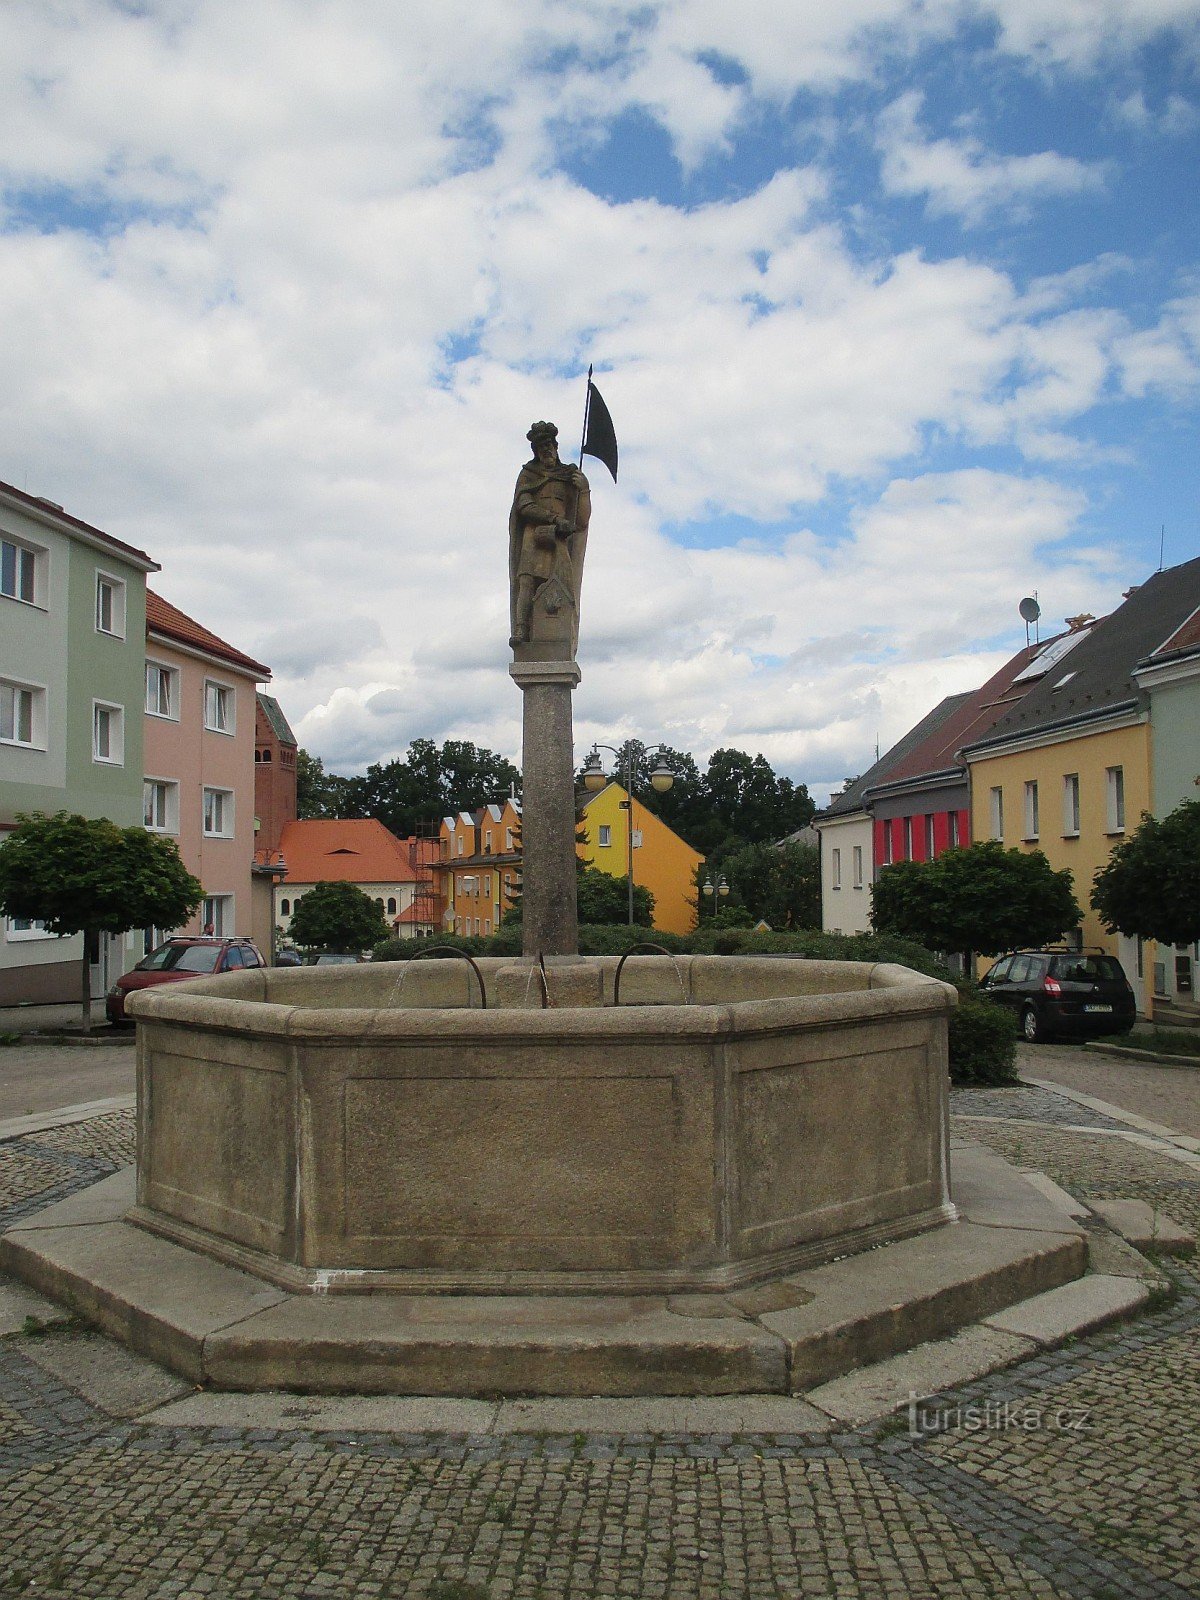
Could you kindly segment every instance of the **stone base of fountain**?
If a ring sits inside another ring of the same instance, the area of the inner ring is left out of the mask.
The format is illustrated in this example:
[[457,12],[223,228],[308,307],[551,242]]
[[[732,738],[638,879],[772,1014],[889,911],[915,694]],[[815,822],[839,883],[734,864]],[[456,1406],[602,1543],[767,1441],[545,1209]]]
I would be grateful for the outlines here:
[[561,960],[542,976],[529,963],[480,962],[486,1010],[474,971],[458,962],[256,972],[147,991],[129,1001],[139,1027],[137,1198],[124,1174],[33,1219],[0,1240],[0,1264],[187,1377],[227,1387],[406,1393],[681,1394],[797,1391],[1079,1275],[1086,1259],[1082,1233],[994,1156],[963,1152],[951,1202],[947,1123],[946,1025],[954,990],[898,967],[762,958],[640,958],[625,967],[616,996],[617,960]]

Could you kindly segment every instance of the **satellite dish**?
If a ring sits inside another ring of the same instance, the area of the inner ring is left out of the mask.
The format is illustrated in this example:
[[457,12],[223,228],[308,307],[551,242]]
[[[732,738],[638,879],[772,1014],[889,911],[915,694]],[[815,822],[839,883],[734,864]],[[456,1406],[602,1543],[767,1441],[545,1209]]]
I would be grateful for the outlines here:
[[1040,607],[1037,600],[1032,597],[1026,597],[1019,602],[1019,613],[1022,619],[1028,624],[1033,623],[1039,620],[1041,613]]

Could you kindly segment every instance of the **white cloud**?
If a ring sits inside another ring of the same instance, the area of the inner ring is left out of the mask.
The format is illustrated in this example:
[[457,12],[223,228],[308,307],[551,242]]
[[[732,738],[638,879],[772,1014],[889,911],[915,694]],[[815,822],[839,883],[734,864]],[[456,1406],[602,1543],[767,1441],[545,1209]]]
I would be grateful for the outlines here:
[[981,142],[973,137],[928,139],[917,124],[923,98],[915,89],[900,96],[880,115],[878,144],[882,157],[882,177],[885,189],[896,195],[926,196],[931,214],[954,214],[970,225],[982,222],[992,211],[1026,211],[1030,202],[1060,195],[1100,191],[1105,182],[1104,169],[1099,163],[1087,163],[1049,151],[1025,155],[997,155],[987,152]]

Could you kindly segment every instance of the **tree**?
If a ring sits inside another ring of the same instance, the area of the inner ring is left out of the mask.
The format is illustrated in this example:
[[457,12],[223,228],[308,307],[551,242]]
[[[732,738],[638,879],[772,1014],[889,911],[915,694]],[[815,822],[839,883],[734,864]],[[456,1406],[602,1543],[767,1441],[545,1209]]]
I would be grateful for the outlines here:
[[[617,877],[595,868],[585,867],[577,876],[577,902],[579,922],[584,925],[605,924],[626,924],[628,920],[628,879],[624,876]],[[634,882],[634,920],[637,925],[651,927],[655,897],[649,890]]]
[[84,1029],[91,1027],[90,948],[100,934],[117,934],[141,927],[177,928],[203,899],[202,885],[186,870],[174,841],[134,826],[123,829],[109,819],[89,819],[62,811],[18,816],[18,824],[0,850],[0,910],[9,916],[43,921],[49,932],[62,936],[84,934],[81,987]]
[[1200,801],[1185,801],[1162,820],[1144,814],[1137,830],[1113,850],[1108,862],[1094,877],[1091,902],[1107,929],[1171,945],[1188,945],[1200,939]]
[[322,881],[306,892],[294,905],[289,932],[295,943],[307,949],[353,952],[368,949],[388,937],[390,932],[379,904],[352,883],[341,881]]
[[884,868],[872,891],[872,921],[876,931],[898,934],[944,952],[994,954],[1023,944],[1037,946],[1058,938],[1081,922],[1081,913],[1073,893],[1071,872],[1066,869],[1055,871],[1040,851],[1007,850],[997,841],[983,841],[964,848],[949,849],[932,862],[900,862]]
[[782,846],[761,843],[746,845],[702,868],[703,876],[725,874],[730,890],[730,903],[749,912],[753,920],[765,920],[774,930],[819,928],[821,919],[819,850],[814,846],[790,844]]
[[519,786],[520,773],[508,760],[468,741],[448,740],[440,747],[428,738],[419,738],[411,742],[406,759],[370,764],[363,774],[346,778],[320,774],[339,809],[299,814],[373,817],[402,838],[415,833],[419,824],[462,810],[473,810]]
[[321,759],[300,748],[297,752],[296,768],[297,776],[297,817],[302,819],[345,816],[346,790],[351,780],[336,774],[326,773]]

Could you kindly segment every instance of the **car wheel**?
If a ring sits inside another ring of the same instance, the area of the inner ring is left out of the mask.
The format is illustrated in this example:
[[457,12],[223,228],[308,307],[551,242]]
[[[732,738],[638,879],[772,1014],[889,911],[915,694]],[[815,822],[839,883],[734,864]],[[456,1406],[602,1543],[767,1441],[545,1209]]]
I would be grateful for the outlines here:
[[1034,1006],[1026,1006],[1023,1012],[1021,1022],[1022,1033],[1026,1042],[1033,1043],[1040,1042],[1045,1038],[1044,1030]]

